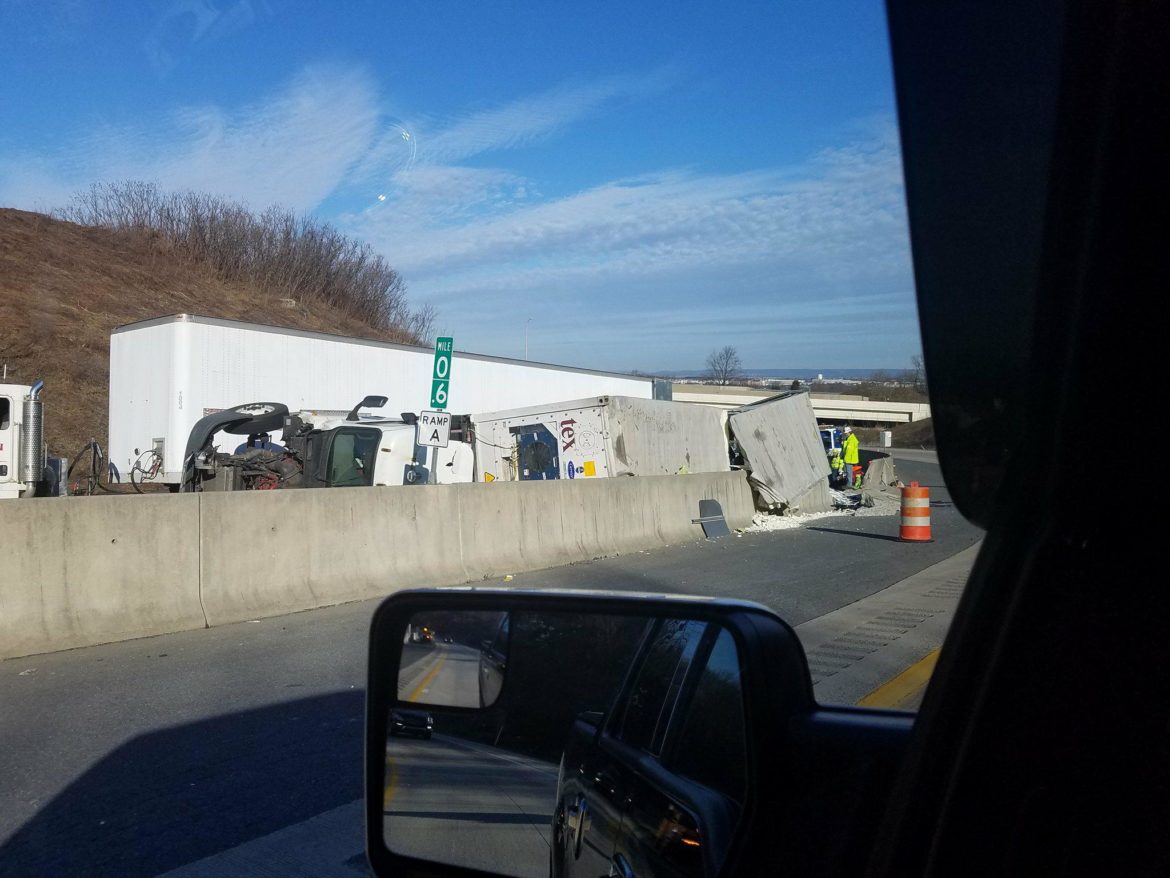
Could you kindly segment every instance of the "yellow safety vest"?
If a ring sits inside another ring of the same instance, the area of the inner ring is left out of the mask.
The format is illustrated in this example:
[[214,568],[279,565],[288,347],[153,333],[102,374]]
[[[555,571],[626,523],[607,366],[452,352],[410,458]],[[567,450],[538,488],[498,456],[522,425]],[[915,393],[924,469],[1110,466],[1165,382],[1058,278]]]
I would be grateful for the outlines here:
[[859,464],[859,453],[858,448],[859,444],[856,434],[850,433],[845,438],[843,443],[844,453],[844,462],[848,465]]

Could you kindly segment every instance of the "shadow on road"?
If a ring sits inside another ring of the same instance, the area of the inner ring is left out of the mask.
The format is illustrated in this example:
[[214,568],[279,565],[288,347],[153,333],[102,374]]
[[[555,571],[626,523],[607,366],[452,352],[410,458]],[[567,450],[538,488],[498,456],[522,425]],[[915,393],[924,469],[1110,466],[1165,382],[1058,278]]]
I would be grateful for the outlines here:
[[226,715],[142,735],[119,747],[81,776],[0,846],[0,875],[152,876],[288,826],[362,797],[363,691],[347,691]]
[[408,811],[391,809],[384,813],[397,817],[412,817],[426,819],[467,821],[486,824],[551,825],[553,815],[533,815],[525,813],[505,812],[494,813],[477,811],[473,812],[445,811]]
[[816,532],[837,534],[888,541],[901,542],[898,537],[888,535],[838,529],[812,526],[807,526],[807,530]]

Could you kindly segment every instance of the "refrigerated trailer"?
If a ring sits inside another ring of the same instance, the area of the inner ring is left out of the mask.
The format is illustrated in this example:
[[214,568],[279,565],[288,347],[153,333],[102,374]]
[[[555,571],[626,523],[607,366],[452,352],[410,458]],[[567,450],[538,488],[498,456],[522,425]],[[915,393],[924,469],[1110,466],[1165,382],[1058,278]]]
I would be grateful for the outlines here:
[[[205,416],[245,403],[276,400],[292,410],[348,411],[370,393],[389,396],[388,411],[416,413],[429,407],[434,349],[235,321],[180,314],[117,327],[110,340],[109,460],[125,473],[147,456],[160,462],[153,480],[177,486],[182,482],[185,446],[196,423]],[[458,412],[492,411],[536,405],[555,400],[614,394],[643,399],[653,398],[654,382],[650,378],[454,351],[447,411]]]
[[471,415],[477,481],[520,481],[726,472],[731,470],[724,414],[718,409],[693,404],[613,395],[588,398],[540,406]]

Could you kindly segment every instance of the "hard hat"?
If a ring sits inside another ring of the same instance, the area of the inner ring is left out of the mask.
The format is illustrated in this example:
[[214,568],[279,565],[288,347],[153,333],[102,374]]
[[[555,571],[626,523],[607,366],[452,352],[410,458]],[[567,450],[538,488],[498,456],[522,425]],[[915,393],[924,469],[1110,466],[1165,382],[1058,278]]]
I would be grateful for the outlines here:
[[847,426],[843,428],[843,433],[848,434],[852,432],[852,428],[849,426]]

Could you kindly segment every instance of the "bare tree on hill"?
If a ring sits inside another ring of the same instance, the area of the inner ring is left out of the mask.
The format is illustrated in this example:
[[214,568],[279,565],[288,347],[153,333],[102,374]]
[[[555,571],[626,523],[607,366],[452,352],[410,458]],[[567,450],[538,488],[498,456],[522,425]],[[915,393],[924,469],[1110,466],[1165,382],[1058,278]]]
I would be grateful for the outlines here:
[[742,364],[736,349],[732,346],[726,346],[721,349],[711,352],[706,361],[709,375],[717,385],[728,385],[742,379]]
[[247,206],[215,196],[196,192],[167,193],[151,182],[128,181],[97,184],[75,195],[70,205],[55,215],[78,224],[142,232],[161,237],[189,260],[210,263],[224,280],[249,283],[269,294],[308,303],[322,303],[389,335],[393,341],[428,343],[433,335],[435,312],[431,306],[411,307],[403,277],[383,257],[368,245],[345,235],[326,222],[275,206],[256,215]]

